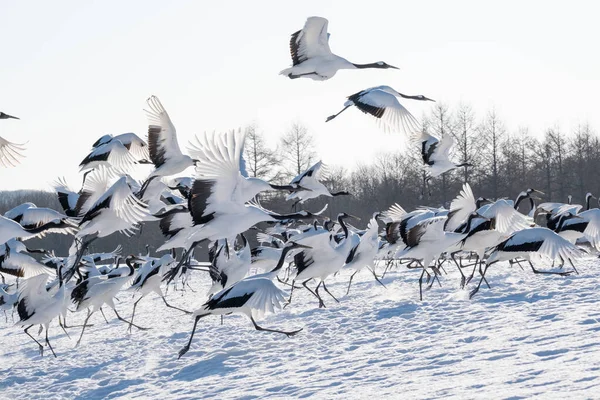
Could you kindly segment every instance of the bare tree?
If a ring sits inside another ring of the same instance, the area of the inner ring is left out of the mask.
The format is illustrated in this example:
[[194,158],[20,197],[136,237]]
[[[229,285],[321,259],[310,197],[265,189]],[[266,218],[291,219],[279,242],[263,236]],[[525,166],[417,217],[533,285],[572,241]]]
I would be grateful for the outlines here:
[[569,165],[568,169],[570,173],[569,181],[575,183],[576,189],[576,195],[582,198],[588,190],[592,190],[593,183],[590,178],[594,175],[594,169],[598,166],[594,159],[594,152],[592,149],[593,136],[588,124],[580,125],[576,128],[572,139],[569,144],[571,157],[568,161]]
[[502,154],[501,150],[506,140],[506,131],[496,112],[492,109],[488,113],[486,118],[480,127],[480,133],[486,145],[482,152],[483,160],[483,164],[487,165],[489,172],[489,191],[494,198],[498,198],[500,193],[500,166],[502,158]]
[[[464,104],[460,104],[456,112],[453,132],[455,140],[456,153],[459,158],[459,163],[470,163],[477,164],[477,157],[479,144],[476,139],[477,135],[475,123],[475,116],[470,105]],[[469,167],[463,167],[463,182],[469,182]]]
[[317,156],[313,138],[308,132],[307,128],[299,122],[295,122],[281,139],[281,148],[280,155],[285,164],[283,167],[285,173],[289,176],[293,176],[299,174],[311,166]]
[[564,161],[567,154],[567,145],[564,137],[560,130],[556,127],[546,130],[545,139],[551,153],[551,161],[555,168],[554,181],[557,187],[558,195],[560,201],[565,201],[566,196],[567,184],[565,177]]
[[246,168],[250,176],[268,180],[277,180],[279,172],[275,168],[279,163],[276,152],[269,148],[266,144],[263,136],[255,123],[244,128],[245,134],[244,156],[246,163]]
[[535,150],[537,147],[536,140],[531,137],[527,128],[520,128],[517,136],[512,138],[512,146],[516,147],[513,156],[514,162],[517,166],[518,173],[516,177],[516,183],[521,190],[524,188],[535,187],[537,182],[532,177],[535,166],[535,161],[536,157]]

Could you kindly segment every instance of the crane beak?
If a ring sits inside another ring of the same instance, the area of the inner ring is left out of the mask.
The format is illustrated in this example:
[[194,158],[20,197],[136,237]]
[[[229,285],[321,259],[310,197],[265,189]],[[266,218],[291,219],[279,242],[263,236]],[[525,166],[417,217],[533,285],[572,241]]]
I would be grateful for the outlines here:
[[394,69],[395,69],[399,70],[400,68],[393,66],[388,64],[389,68]]
[[424,96],[424,99],[422,100],[426,101],[430,101],[435,102],[435,100],[428,98]]
[[350,214],[348,214],[348,218],[349,217],[358,221],[359,221],[362,219],[358,217]]
[[20,118],[6,114],[7,118],[11,119],[15,119],[19,120]]
[[541,195],[545,195],[545,193],[539,190],[533,189],[533,192],[537,193]]

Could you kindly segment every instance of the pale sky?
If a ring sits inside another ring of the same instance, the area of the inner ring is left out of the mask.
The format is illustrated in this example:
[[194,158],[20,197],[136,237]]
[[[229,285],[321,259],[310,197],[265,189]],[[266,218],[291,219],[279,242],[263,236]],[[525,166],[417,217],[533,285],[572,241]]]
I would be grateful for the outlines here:
[[[470,104],[480,116],[493,106],[512,132],[526,125],[534,135],[557,123],[565,131],[585,121],[600,131],[600,94],[599,7],[596,2],[505,1],[501,2],[463,1],[379,2],[323,1],[137,1],[3,1],[0,5],[0,111],[21,117],[21,121],[0,120],[0,136],[15,142],[27,142],[26,159],[16,168],[0,169],[1,189],[33,188],[50,189],[49,183],[63,175],[75,186],[79,185],[78,165],[98,136],[133,131],[142,137],[146,134],[145,99],[153,93],[160,98],[176,126],[182,149],[195,133],[236,128],[256,121],[272,144],[295,121],[303,121],[315,138],[323,162],[353,167],[357,162],[368,162],[379,152],[400,147],[399,137],[379,131],[372,119],[353,108],[327,124],[325,118],[341,109],[346,96],[371,86],[388,85],[405,94],[421,94],[453,106],[462,101]],[[333,52],[355,63],[382,61],[402,68],[398,70],[341,71],[330,81],[290,80],[277,74],[291,64],[288,45],[290,34],[302,28],[307,17],[315,15],[329,18],[330,46]],[[429,110],[429,105],[407,100],[404,104],[417,118]]]

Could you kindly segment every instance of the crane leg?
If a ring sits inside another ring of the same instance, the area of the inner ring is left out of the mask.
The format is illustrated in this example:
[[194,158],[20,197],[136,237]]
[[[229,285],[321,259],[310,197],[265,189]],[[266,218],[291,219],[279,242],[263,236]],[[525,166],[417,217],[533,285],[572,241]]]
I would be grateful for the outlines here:
[[326,122],[328,122],[335,118],[339,115],[344,111],[350,107],[351,105],[347,106],[345,106],[341,111],[336,114],[329,116],[326,120]]
[[351,275],[348,286],[346,296],[349,294],[350,289],[353,278],[356,274],[357,274],[358,270],[356,271]]
[[200,319],[210,314],[202,314],[197,316],[196,316],[191,334],[188,343],[179,351],[178,355],[178,359],[179,359],[185,354],[189,351],[190,346],[193,339],[198,322]]
[[190,285],[189,282],[186,281],[186,285],[190,290],[192,293],[196,293],[196,289],[195,291]]
[[332,295],[326,286],[324,281],[322,281],[322,285],[325,291],[338,303],[339,303],[339,301],[336,297]]
[[292,206],[292,209],[295,213],[297,210],[297,205],[299,204],[300,200],[298,200],[294,202]]
[[177,276],[182,266],[185,262],[193,247],[191,247],[185,251],[182,255],[180,260],[174,268],[172,268],[164,274],[162,281],[166,281],[167,285],[173,281]]
[[485,273],[486,273],[489,266],[490,265],[486,264],[485,268],[481,273],[481,278],[476,288],[472,291],[471,292],[469,297],[470,299],[478,292],[481,285],[485,278]]
[[466,283],[468,285],[474,276],[476,270],[478,266],[481,262],[481,261],[477,255],[478,259],[475,261],[473,265],[473,269],[469,277],[467,278]]
[[59,326],[61,327],[68,338],[71,339],[70,335],[68,333],[65,328],[65,327],[61,321],[61,318],[59,314]]
[[482,271],[483,262],[480,262],[480,264],[479,271],[482,277],[482,280],[485,282],[488,289],[491,289],[491,287],[488,282],[486,278],[485,277],[485,273],[487,270],[487,266],[485,270],[486,271]]
[[524,269],[522,265],[520,260],[518,259],[516,259],[512,262],[515,263],[524,271]]
[[76,348],[80,343],[84,333],[84,331],[87,325],[87,323],[92,314],[91,310],[89,309],[88,308],[88,313],[84,322],[82,330],[79,338],[76,344]]
[[568,260],[569,262],[576,274],[579,274],[578,271],[571,260],[570,259]]
[[531,262],[531,261],[528,260],[528,262],[530,266],[535,274],[548,274],[555,275],[566,276],[570,275],[573,271],[560,272],[550,271],[542,271],[535,269],[535,268]]
[[48,326],[46,329],[45,341],[48,346],[50,349],[55,358],[57,358],[57,357],[49,341],[48,334]]
[[[295,285],[294,286],[295,281],[292,281],[291,289],[290,294],[290,295],[287,302],[283,307],[284,308],[286,308],[291,302]],[[279,278],[278,279],[279,281]]]
[[391,259],[386,261],[386,266],[384,270],[384,273],[383,273],[381,278],[383,279],[385,276],[393,261],[393,259]]
[[278,277],[277,278],[278,282],[280,282],[282,284],[289,286],[293,287],[291,288],[301,289],[301,287],[297,287],[293,286],[293,282],[292,284],[287,283],[286,281],[282,280]]
[[[66,315],[63,319],[63,323],[64,329],[74,328],[81,327],[84,325],[72,325],[70,326],[68,325],[66,319]],[[93,324],[89,324],[86,326],[90,327],[94,326]],[[74,312],[69,309],[68,310],[72,312]]]
[[456,253],[457,252],[455,252],[451,254],[451,257],[458,269],[461,275],[461,282],[460,286],[462,290],[465,287],[466,279],[466,278],[460,266],[455,257]]
[[39,347],[40,355],[43,356],[43,346],[27,331],[34,325],[31,325],[24,329],[24,331],[33,341],[37,343]]
[[141,298],[134,302],[134,304],[132,314],[128,329],[128,332],[131,332],[132,328],[133,320],[134,320],[135,312],[138,302],[142,300],[143,296]]
[[419,287],[420,297],[420,301],[422,301],[422,289],[423,277],[426,271],[424,267],[423,270],[420,276],[419,281]]
[[192,312],[179,308],[175,306],[170,305],[166,300],[167,299],[163,296],[161,296],[164,302],[167,307],[175,309],[183,312],[187,314],[192,314]]
[[140,330],[148,330],[151,328],[144,328],[132,323],[133,322],[128,321],[120,316],[116,310],[117,309],[113,309],[114,312],[118,319],[128,324],[130,324]]
[[370,270],[372,273],[376,281],[385,288],[387,289],[387,288],[376,274],[375,270],[374,269],[370,269]]
[[106,323],[109,324],[109,323],[104,313],[102,308],[100,308],[101,313],[103,317],[104,318]]
[[317,76],[319,75],[315,72],[309,72],[311,73],[295,74],[291,74],[293,73],[288,74],[288,77],[291,79],[295,79],[299,78],[303,76],[315,75]]
[[303,286],[316,297],[319,301],[319,308],[325,308],[325,305],[321,297],[319,296],[318,291],[318,287],[320,284],[317,286],[316,292],[310,289],[307,285],[307,283],[311,280],[309,279],[302,283]]
[[292,337],[304,329],[302,328],[292,331],[284,331],[272,329],[264,328],[258,325],[253,318],[254,317],[250,317],[251,320],[256,330],[270,332],[280,333],[284,334],[289,337]]

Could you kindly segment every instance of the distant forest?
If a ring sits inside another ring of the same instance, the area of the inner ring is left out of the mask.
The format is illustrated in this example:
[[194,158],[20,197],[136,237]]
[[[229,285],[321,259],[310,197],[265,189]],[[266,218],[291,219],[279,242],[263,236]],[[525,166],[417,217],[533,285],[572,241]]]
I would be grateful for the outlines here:
[[[455,163],[471,162],[473,167],[457,169],[431,181],[431,196],[424,190],[422,162],[417,146],[404,152],[391,152],[380,154],[368,164],[359,164],[352,171],[333,165],[328,165],[325,181],[332,191],[347,190],[352,196],[315,199],[304,204],[303,208],[313,211],[319,210],[325,203],[330,205],[325,215],[333,217],[341,210],[364,218],[358,227],[364,226],[374,211],[387,209],[392,203],[398,203],[409,211],[420,205],[448,207],[451,200],[460,190],[464,181],[472,186],[475,195],[490,198],[508,197],[514,199],[520,191],[531,187],[545,192],[544,201],[567,202],[567,196],[572,194],[574,202],[582,204],[587,191],[600,196],[600,138],[588,124],[582,124],[567,132],[553,126],[535,137],[525,128],[510,133],[494,110],[478,117],[468,105],[461,104],[453,108],[438,102],[422,122],[422,129],[433,136],[452,135],[455,141],[452,158]],[[268,148],[258,125],[243,127],[246,132],[245,157],[248,174],[280,183],[287,182],[320,159],[314,144],[313,135],[300,123],[294,123],[282,136],[277,148]],[[139,234],[129,238],[116,234],[98,241],[91,246],[91,251],[110,251],[120,244],[123,248],[123,254],[144,253],[146,243],[152,252],[164,242],[157,223],[146,223]],[[0,213],[24,202],[32,202],[41,207],[48,207],[62,211],[54,193],[38,191],[4,191],[0,197]],[[54,249],[58,255],[65,255],[72,241],[71,237],[53,235],[48,238],[35,240],[29,243],[48,249]],[[290,212],[292,202],[286,202],[283,193],[268,193],[261,196],[261,205],[278,212]],[[526,204],[522,211],[527,212],[530,205]],[[254,239],[255,234],[250,234],[248,239]]]

